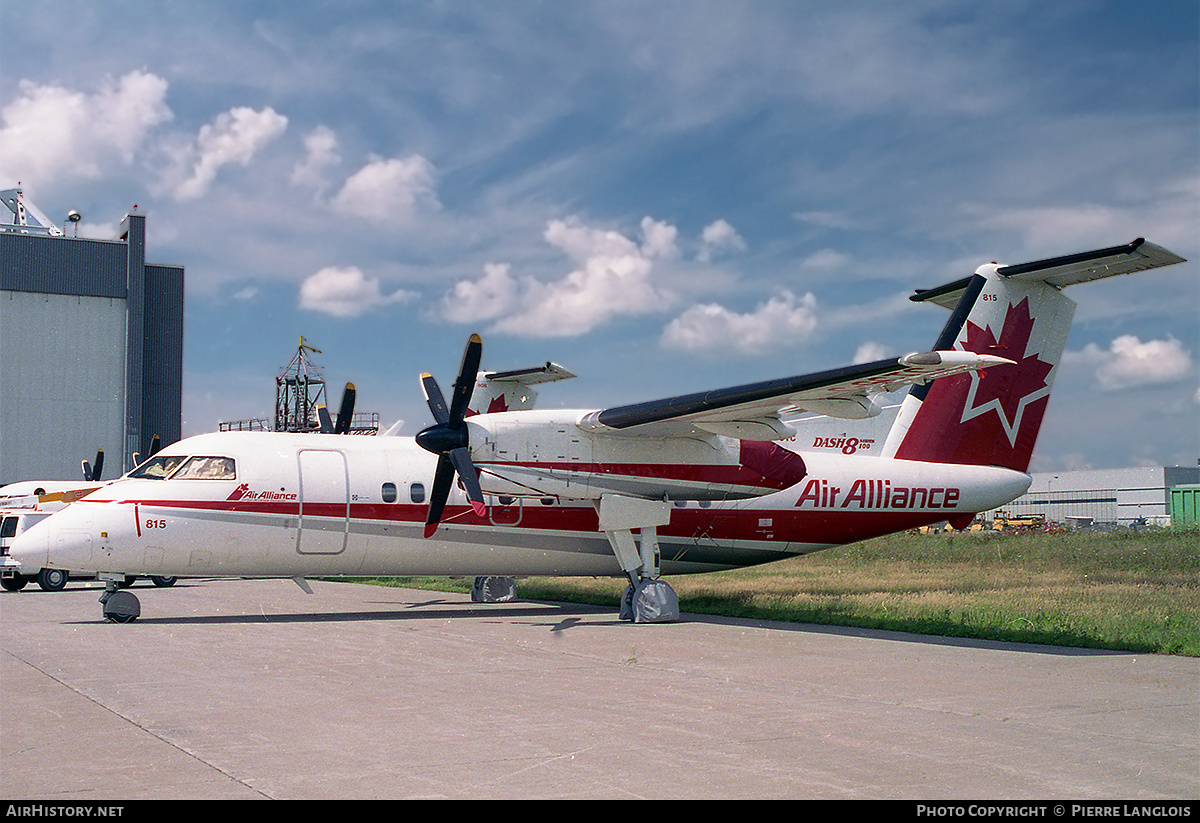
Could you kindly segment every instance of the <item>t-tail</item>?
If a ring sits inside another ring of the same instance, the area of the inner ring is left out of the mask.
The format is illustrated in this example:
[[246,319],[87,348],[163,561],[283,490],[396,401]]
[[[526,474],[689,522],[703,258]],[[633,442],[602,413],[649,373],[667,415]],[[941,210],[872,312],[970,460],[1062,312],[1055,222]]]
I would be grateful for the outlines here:
[[1060,289],[1077,283],[1183,262],[1182,258],[1141,238],[1130,244],[1019,265],[984,265],[972,276],[938,288],[918,291],[910,300],[934,302],[951,309],[952,314],[937,343],[936,350],[959,350],[998,355],[1015,363],[943,378],[913,389],[905,399],[882,452],[899,459],[961,464],[992,465],[1027,472],[1076,305]]

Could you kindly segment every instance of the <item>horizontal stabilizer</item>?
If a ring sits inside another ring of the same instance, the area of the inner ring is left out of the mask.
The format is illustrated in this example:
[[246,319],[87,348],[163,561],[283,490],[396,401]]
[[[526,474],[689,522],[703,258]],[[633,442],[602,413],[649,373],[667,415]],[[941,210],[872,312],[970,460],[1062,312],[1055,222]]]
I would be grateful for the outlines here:
[[530,385],[572,378],[576,376],[557,364],[548,362],[543,366],[503,372],[485,372],[480,376],[489,381],[498,382],[512,382]]
[[[1185,262],[1185,259],[1161,247],[1140,238],[1128,244],[1023,264],[1003,266],[991,265],[982,268],[994,269],[1002,277],[1022,282],[1045,283],[1059,289],[1080,283]],[[951,309],[957,306],[971,279],[963,279],[932,289],[920,289],[909,299],[915,302],[933,302]]]

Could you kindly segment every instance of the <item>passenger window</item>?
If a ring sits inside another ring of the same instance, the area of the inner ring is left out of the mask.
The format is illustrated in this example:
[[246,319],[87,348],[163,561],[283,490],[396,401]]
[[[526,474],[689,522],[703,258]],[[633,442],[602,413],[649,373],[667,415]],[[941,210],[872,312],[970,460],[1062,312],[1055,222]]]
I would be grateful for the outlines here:
[[412,503],[419,504],[424,502],[425,498],[425,489],[423,484],[419,483],[413,483],[410,488],[410,498]]
[[381,491],[381,497],[384,503],[392,503],[396,501],[397,497],[397,488],[395,484],[390,482],[386,482],[382,484]]
[[179,471],[173,475],[171,479],[200,479],[231,480],[236,479],[235,464],[234,458],[209,456],[197,456],[189,459]]
[[166,456],[157,456],[149,458],[129,473],[128,477],[142,479],[163,479],[182,463],[187,457],[178,455],[170,455]]

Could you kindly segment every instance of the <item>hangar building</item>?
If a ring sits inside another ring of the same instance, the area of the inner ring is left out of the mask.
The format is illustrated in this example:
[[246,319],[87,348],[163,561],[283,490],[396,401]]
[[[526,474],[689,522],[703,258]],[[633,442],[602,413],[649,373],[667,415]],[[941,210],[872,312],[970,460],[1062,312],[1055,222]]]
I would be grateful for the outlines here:
[[[24,199],[21,188],[0,191],[0,377],[0,484],[26,480],[82,480],[81,460],[93,461],[98,449],[104,449],[104,478],[112,478],[129,469],[134,453],[146,455],[156,434],[165,446],[181,437],[184,267],[146,263],[146,216],[135,207],[122,221],[117,240],[97,240],[72,237]],[[72,211],[64,225],[68,227],[80,218]]]
[[1003,511],[1013,516],[1042,515],[1047,522],[1083,525],[1109,524],[1127,526],[1143,521],[1149,524],[1167,525],[1171,523],[1171,489],[1200,482],[1200,467],[1137,467],[1120,469],[1072,471],[1034,474],[1032,484],[1026,494],[1004,507]]

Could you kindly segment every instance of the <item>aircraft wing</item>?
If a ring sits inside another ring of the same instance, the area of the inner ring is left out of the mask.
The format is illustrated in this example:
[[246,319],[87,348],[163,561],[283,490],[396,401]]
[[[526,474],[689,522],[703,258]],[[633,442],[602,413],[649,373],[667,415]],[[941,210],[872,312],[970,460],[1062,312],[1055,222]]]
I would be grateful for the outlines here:
[[722,435],[750,440],[780,440],[796,434],[782,419],[805,411],[851,419],[873,417],[881,412],[868,395],[898,390],[905,386],[1013,361],[995,356],[956,351],[934,351],[816,373],[673,397],[650,402],[610,408],[585,414],[577,424],[584,429],[651,437],[684,436],[697,433]]

